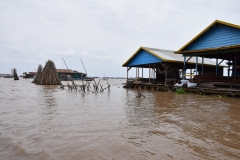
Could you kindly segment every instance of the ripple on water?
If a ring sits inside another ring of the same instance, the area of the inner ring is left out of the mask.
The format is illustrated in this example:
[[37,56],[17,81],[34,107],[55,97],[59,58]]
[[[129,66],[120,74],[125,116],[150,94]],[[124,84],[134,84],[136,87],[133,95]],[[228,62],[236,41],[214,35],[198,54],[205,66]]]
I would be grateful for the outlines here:
[[[147,98],[136,98],[137,92],[133,89],[123,89],[120,80],[112,80],[108,82],[111,86],[111,92],[106,91],[98,94],[77,92],[66,89],[62,90],[58,89],[58,86],[42,86],[33,84],[30,80],[20,79],[18,82],[1,78],[0,81],[0,139],[1,143],[0,148],[1,157],[5,159],[208,159],[216,159],[216,157],[222,157],[222,159],[240,159],[239,143],[240,139],[240,113],[239,104],[240,100],[236,98],[221,98],[214,96],[203,96],[190,94],[182,95],[166,92],[161,92],[150,90],[143,90],[142,93]],[[107,86],[107,82],[103,82],[103,86]],[[76,83],[82,83],[77,80]]]

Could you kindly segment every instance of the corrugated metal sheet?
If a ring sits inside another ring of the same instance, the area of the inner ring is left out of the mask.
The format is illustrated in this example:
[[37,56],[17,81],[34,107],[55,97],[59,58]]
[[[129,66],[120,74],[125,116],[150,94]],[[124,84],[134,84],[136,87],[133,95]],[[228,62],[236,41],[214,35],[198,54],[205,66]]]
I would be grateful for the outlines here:
[[[182,62],[182,63],[184,62],[184,58],[183,56],[179,54],[175,54],[174,51],[160,49],[144,47],[146,49],[158,55],[159,56],[161,56],[159,57],[165,60],[163,61],[170,62]],[[212,65],[216,65],[216,62],[212,61],[214,60],[206,59],[206,57],[204,60],[204,64]],[[188,62],[189,63],[196,63],[196,57],[192,57]],[[202,64],[202,58],[200,57],[198,57],[198,64]],[[188,56],[187,60],[189,58]]]
[[131,58],[127,64],[127,66],[134,66],[146,64],[156,63],[163,62],[163,60],[162,60],[154,55],[153,55],[150,53],[142,49],[140,50],[139,50],[135,56]]
[[240,43],[240,29],[220,24],[216,24],[212,27],[206,32],[199,37],[185,48],[183,51],[188,50],[198,50],[212,48],[216,48],[228,46],[239,45]]
[[[174,51],[170,50],[161,49],[145,47],[141,47],[122,65],[124,66],[128,66],[128,67],[141,65],[144,64],[150,64],[162,62],[173,62],[184,63],[184,57],[180,54],[175,54]],[[204,64],[216,66],[216,62],[212,60],[204,58]],[[189,63],[195,64],[196,62],[196,57],[192,57],[188,62]],[[198,64],[202,64],[202,58],[200,57],[198,57]],[[221,65],[219,66],[223,66],[225,65]]]
[[201,32],[197,35],[191,40],[177,51],[176,53],[181,53],[181,51],[192,50],[198,50],[214,49],[219,47],[220,48],[236,46],[240,44],[239,42],[240,26],[238,25],[237,25],[222,21],[218,20],[216,20],[212,23]]

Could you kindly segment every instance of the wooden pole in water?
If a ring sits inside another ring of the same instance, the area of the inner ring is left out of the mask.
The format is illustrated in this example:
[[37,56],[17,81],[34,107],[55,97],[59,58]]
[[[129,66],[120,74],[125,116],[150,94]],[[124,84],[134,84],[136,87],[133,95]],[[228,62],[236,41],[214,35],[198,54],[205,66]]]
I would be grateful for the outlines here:
[[[62,58],[64,63],[67,69],[68,69],[67,65],[64,59],[63,60],[63,56]],[[69,86],[68,79],[67,77],[67,83],[69,88]]]
[[81,59],[80,57],[80,59],[82,64],[86,74],[87,76],[87,73],[83,63]]
[[141,92],[141,87],[139,85],[138,90],[138,94],[137,98],[140,98],[142,95],[145,99],[146,98]]

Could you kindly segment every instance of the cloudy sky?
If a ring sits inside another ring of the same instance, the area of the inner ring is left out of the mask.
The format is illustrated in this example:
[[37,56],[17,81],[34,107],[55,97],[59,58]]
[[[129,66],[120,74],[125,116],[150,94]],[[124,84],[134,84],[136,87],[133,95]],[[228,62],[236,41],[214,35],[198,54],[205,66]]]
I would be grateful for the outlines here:
[[[0,73],[10,73],[12,68],[17,68],[18,74],[22,74],[25,71],[35,71],[39,64],[45,65],[46,61],[49,59],[54,61],[57,68],[66,68],[61,57],[65,58],[68,68],[84,72],[80,59],[81,58],[89,76],[115,76],[119,77],[126,76],[126,68],[121,65],[141,46],[173,50],[177,50],[180,48],[216,19],[240,25],[240,0],[220,0],[216,1],[202,0],[124,0],[106,0],[102,1],[98,0],[0,0]],[[135,72],[130,73],[135,75]]]

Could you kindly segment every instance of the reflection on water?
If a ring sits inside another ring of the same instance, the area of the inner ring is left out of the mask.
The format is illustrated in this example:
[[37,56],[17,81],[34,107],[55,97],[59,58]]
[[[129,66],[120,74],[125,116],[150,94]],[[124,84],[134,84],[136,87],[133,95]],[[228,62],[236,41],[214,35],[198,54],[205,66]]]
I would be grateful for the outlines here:
[[[59,86],[49,86],[45,85],[47,86],[42,86],[40,90],[39,89],[38,97],[39,105],[41,106],[39,110],[40,114],[40,120],[41,120],[39,125],[40,129],[40,131],[45,132],[49,131],[48,130],[53,128],[52,124],[51,123],[55,117],[56,117],[58,113],[59,115],[58,110],[58,102],[56,98],[54,97],[56,96],[55,93],[59,90],[58,87]],[[54,126],[54,121],[53,124]]]
[[[123,89],[120,80],[109,80],[111,87],[111,92],[106,91],[98,94],[77,92],[65,89],[61,90],[56,86],[41,86],[30,83],[32,81],[21,79],[17,82],[9,79],[0,78],[0,152],[1,159],[117,159],[209,159],[240,159],[240,111],[238,98],[233,98],[210,96],[203,96],[191,94],[179,95],[169,92],[160,92],[152,90],[143,90],[143,94],[147,98],[136,98],[137,94],[136,90],[130,89]],[[102,86],[107,86],[107,83]]]

